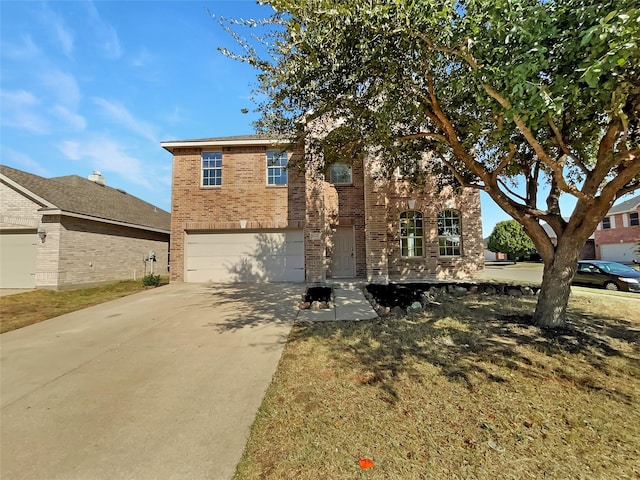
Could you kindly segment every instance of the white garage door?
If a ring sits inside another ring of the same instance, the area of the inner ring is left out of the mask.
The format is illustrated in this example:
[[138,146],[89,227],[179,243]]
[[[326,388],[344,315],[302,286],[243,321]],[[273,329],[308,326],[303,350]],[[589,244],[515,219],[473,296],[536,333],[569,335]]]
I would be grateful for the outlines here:
[[634,253],[635,247],[635,243],[622,243],[620,244],[613,244],[601,245],[600,250],[601,258],[602,260],[613,261],[624,263],[632,263],[636,254]]
[[185,282],[304,282],[304,254],[302,230],[220,233],[190,233],[186,235]]
[[27,233],[0,233],[0,288],[35,288],[35,273],[37,246],[37,235],[34,231]]

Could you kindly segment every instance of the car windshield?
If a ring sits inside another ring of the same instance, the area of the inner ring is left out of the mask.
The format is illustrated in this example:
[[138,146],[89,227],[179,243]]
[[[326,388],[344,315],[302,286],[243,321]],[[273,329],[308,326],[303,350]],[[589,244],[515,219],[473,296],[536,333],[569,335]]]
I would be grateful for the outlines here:
[[599,263],[597,266],[604,271],[615,274],[636,273],[638,272],[632,268],[627,266],[623,264],[612,262],[607,262],[605,263]]

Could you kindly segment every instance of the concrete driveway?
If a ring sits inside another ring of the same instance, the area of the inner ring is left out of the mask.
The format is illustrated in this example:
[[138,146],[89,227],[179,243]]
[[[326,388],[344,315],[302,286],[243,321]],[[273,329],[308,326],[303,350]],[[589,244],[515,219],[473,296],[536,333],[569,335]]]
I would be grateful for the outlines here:
[[260,402],[275,370],[296,312],[296,301],[305,288],[301,285],[256,285],[218,286],[172,284],[63,316],[1,335],[1,454],[0,477],[10,479],[225,479],[232,477]]

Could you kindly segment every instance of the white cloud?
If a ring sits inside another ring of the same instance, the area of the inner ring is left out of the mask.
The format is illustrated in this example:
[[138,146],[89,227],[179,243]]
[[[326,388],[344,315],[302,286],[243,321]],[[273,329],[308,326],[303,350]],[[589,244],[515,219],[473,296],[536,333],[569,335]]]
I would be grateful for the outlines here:
[[122,54],[122,50],[117,32],[113,26],[103,20],[96,7],[92,1],[86,3],[89,15],[89,19],[95,34],[100,44],[101,49],[107,58],[112,59],[116,59],[120,58]]
[[81,147],[80,143],[73,141],[67,140],[69,141],[64,141],[57,145],[57,147],[61,152],[64,155],[70,160],[77,161],[81,159],[83,155],[81,152]]
[[76,80],[74,76],[54,68],[49,68],[39,73],[39,77],[41,84],[48,88],[49,92],[55,97],[51,103],[56,103],[65,105],[70,110],[75,110],[77,107],[81,98],[81,93]]
[[3,145],[4,146],[0,146],[0,150],[3,161],[3,163],[8,164],[10,163],[18,166],[22,169],[31,173],[42,176],[47,176],[50,174],[41,165],[41,164],[32,159],[29,155],[12,149]]
[[115,123],[125,126],[131,131],[155,143],[158,141],[154,126],[145,121],[137,119],[122,105],[118,103],[112,102],[102,98],[94,97],[93,100]]
[[39,105],[41,101],[35,95],[30,92],[23,90],[17,90],[13,91],[5,90],[0,90],[0,116],[2,125],[9,127],[21,129],[37,134],[46,134],[50,132],[50,125],[41,113]]
[[59,42],[65,55],[69,56],[73,53],[74,42],[73,35],[70,30],[69,31],[60,17],[59,22],[54,23],[53,27]]
[[148,172],[141,160],[127,153],[127,146],[106,135],[94,135],[81,140],[66,140],[56,146],[68,159],[75,161],[87,161],[91,170],[99,170],[104,174],[110,172],[114,173],[132,183],[152,191],[155,181],[150,180],[156,176],[153,172]]
[[20,43],[4,42],[3,46],[1,50],[2,55],[12,59],[24,61],[27,60],[31,60],[41,55],[41,52],[39,48],[34,42],[30,35],[26,35],[21,38]]
[[147,67],[154,59],[154,58],[147,49],[143,47],[138,53],[131,61],[131,65],[138,68]]
[[42,23],[52,30],[52,32],[58,43],[61,49],[66,56],[70,57],[73,52],[74,46],[74,38],[72,30],[68,26],[65,21],[64,18],[50,8],[47,4],[43,4],[43,9],[40,18]]
[[40,102],[38,98],[32,93],[25,90],[18,90],[12,91],[6,90],[2,90],[0,93],[0,97],[2,101],[3,106],[31,106],[36,105]]
[[77,113],[72,111],[65,107],[61,105],[55,105],[52,110],[52,114],[56,116],[60,120],[67,126],[75,130],[85,130],[87,123],[85,118]]
[[164,118],[166,122],[173,124],[179,124],[185,121],[187,119],[181,109],[177,106],[175,107],[174,107],[173,111],[167,114],[165,114],[163,118]]

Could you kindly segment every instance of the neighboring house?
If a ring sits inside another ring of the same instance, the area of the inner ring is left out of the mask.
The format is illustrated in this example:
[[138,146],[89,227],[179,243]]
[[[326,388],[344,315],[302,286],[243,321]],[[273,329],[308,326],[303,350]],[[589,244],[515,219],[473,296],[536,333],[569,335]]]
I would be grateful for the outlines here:
[[[141,277],[153,268],[155,273],[167,275],[170,214],[121,190],[106,186],[104,178],[97,171],[87,179],[75,175],[52,178],[44,178],[0,164],[0,288],[49,288],[58,289]],[[151,257],[150,252],[155,252],[155,263]]]
[[503,261],[507,260],[507,254],[503,252],[493,252],[488,249],[489,236],[483,239],[483,255],[485,262]]
[[[380,181],[376,172],[377,162],[370,158],[342,164],[324,165],[322,159],[304,159],[302,152],[282,152],[282,142],[260,135],[242,136],[161,142],[161,146],[173,154],[172,218],[171,235],[171,280],[190,282],[242,282],[287,281],[322,284],[329,278],[363,278],[371,282],[471,276],[484,267],[479,192],[466,189],[459,195],[437,189],[432,182],[421,188],[413,188],[398,175]],[[317,167],[303,168],[313,163]]]
[[[587,240],[581,251],[579,255],[579,260],[591,260],[596,258],[595,247],[595,237],[593,233]],[[557,243],[557,237],[552,227],[543,221],[542,226],[552,242],[555,246]],[[563,217],[566,222],[570,219],[567,217]]]
[[635,252],[636,240],[640,239],[640,195],[612,207],[607,214],[599,224],[595,232],[596,259],[625,263],[640,262],[640,256]]

